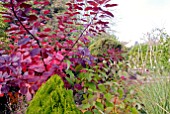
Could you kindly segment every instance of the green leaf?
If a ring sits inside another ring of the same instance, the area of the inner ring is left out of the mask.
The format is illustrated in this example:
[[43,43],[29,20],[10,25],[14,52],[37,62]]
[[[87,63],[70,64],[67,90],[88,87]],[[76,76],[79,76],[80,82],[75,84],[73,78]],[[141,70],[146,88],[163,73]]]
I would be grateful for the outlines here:
[[90,104],[88,103],[86,104],[82,104],[82,109],[86,109],[90,108]]
[[67,63],[67,67],[66,71],[70,68],[71,62],[68,60],[64,61]]
[[76,71],[77,72],[78,72],[83,68],[80,64],[78,65],[77,65],[75,69]]
[[70,78],[70,81],[71,79],[74,83],[75,79],[73,72],[70,70],[68,70],[67,69],[66,74],[69,74]]
[[88,111],[87,111],[83,114],[94,114],[92,112]]
[[96,100],[96,106],[98,109],[103,111],[104,109],[104,107],[102,103],[101,102],[97,102]]
[[107,99],[105,102],[106,103],[106,107],[113,107],[113,103],[108,101]]
[[105,109],[105,113],[107,114],[111,114],[110,113],[113,109],[113,107],[108,107]]
[[109,93],[108,93],[103,96],[109,101],[114,97]]
[[87,78],[88,81],[91,81],[92,79],[93,74],[92,73],[88,73]]
[[122,98],[124,93],[123,89],[118,89],[118,91],[120,98]]
[[96,85],[92,82],[88,82],[87,84],[86,82],[86,86],[90,88],[88,89],[92,89],[90,90],[94,91],[96,90]]
[[132,114],[139,114],[139,113],[136,108],[131,108],[131,110]]
[[74,85],[73,81],[69,78],[67,76],[66,79],[71,85]]
[[101,114],[97,109],[93,109],[94,114]]
[[106,92],[106,89],[104,85],[103,84],[99,84],[98,87],[102,92]]
[[105,72],[101,71],[98,72],[103,76],[101,77],[107,77],[107,74]]
[[84,79],[86,78],[86,74],[85,73],[81,73],[78,75],[79,79],[80,77],[82,81]]
[[95,71],[92,69],[85,68],[86,70],[93,73]]

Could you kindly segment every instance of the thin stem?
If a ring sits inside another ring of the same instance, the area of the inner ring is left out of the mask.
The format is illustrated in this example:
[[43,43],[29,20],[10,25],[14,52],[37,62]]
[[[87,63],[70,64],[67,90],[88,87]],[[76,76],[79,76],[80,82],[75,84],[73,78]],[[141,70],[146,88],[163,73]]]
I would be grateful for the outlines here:
[[[42,48],[40,41],[27,29],[18,17],[15,11],[13,2],[11,1],[13,0],[10,0],[12,7],[12,11],[15,17],[23,28],[27,31],[26,32],[32,36],[32,39],[36,40],[37,44],[38,44],[39,48]],[[47,69],[47,67],[44,61],[43,56],[42,49],[40,52],[42,62],[43,62],[45,69],[46,71]]]
[[[92,23],[94,18],[96,18],[96,17],[98,13],[99,12],[97,12],[94,17],[84,30],[82,32],[79,36],[75,42],[71,47],[69,50],[70,50],[75,47],[75,46],[81,38],[85,32],[89,27]],[[65,55],[64,58],[61,60],[59,65],[61,65],[61,64],[64,60],[66,57]]]
[[82,32],[78,38],[72,46],[71,48],[75,48],[74,47],[78,42],[83,35],[84,33],[89,27],[92,23],[94,18],[96,18],[96,17],[98,13],[99,12],[97,12],[94,17],[84,30]]

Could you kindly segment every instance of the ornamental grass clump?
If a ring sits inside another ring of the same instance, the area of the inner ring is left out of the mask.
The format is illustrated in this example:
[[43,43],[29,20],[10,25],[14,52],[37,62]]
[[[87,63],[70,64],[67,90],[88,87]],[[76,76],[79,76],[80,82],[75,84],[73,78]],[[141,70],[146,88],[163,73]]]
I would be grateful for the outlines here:
[[147,114],[170,114],[170,88],[169,83],[170,85],[169,77],[165,77],[157,76],[158,77],[153,77],[156,79],[152,79],[152,83],[150,80],[149,84],[145,84],[142,89],[138,89],[140,90],[140,95],[139,97],[141,102],[144,107],[143,108]]

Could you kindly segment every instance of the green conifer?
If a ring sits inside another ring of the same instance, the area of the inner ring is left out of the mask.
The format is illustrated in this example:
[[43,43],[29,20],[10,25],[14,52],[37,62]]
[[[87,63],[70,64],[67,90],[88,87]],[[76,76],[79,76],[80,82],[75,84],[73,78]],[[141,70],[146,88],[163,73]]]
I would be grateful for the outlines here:
[[42,85],[35,95],[28,108],[26,114],[81,114],[81,112],[77,109],[75,104],[73,100],[73,94],[71,90],[67,90],[64,88],[64,84],[62,80],[59,76],[55,75],[51,77],[46,83]]

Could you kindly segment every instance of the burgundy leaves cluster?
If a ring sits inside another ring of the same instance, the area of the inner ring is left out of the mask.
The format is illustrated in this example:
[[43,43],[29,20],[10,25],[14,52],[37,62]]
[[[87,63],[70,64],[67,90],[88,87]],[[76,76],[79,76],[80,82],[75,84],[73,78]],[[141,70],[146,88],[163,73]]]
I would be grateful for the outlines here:
[[[86,46],[89,43],[88,36],[93,36],[100,33],[105,31],[108,26],[109,22],[103,21],[105,17],[113,17],[113,14],[105,9],[109,7],[113,7],[118,4],[109,4],[110,0],[87,0],[86,2],[83,0],[71,1],[67,3],[68,9],[64,14],[60,15],[54,15],[57,20],[56,27],[52,27],[46,26],[46,22],[50,21],[52,19],[46,15],[53,12],[44,8],[50,4],[50,0],[3,0],[4,4],[2,5],[8,9],[6,12],[1,12],[5,18],[4,22],[8,22],[10,26],[7,32],[11,42],[9,52],[1,49],[0,62],[0,81],[1,93],[8,93],[11,87],[17,87],[20,89],[16,92],[20,92],[22,94],[34,94],[37,89],[51,76],[54,74],[60,75],[64,81],[66,75],[65,70],[68,66],[65,60],[71,61],[71,68],[78,64],[82,64],[83,67],[85,64],[92,65],[94,60]],[[34,6],[42,10],[39,11],[34,9],[31,4],[34,4]],[[77,29],[77,26],[82,26],[84,30]],[[67,82],[65,81],[65,82],[67,86]]]

